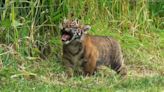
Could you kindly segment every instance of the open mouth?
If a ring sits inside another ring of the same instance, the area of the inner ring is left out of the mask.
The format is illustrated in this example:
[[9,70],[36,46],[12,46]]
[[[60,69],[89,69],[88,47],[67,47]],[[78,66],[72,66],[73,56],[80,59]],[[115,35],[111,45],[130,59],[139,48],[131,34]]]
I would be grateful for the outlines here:
[[72,36],[72,34],[68,32],[62,32],[62,37],[61,35],[62,42],[66,42],[71,40]]

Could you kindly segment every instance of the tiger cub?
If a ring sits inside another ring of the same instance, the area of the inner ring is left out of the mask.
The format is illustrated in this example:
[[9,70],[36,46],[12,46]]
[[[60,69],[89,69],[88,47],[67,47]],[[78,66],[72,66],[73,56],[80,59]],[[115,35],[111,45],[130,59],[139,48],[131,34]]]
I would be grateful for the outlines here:
[[92,75],[97,70],[100,65],[104,65],[110,67],[118,73],[118,74],[125,75],[127,74],[127,71],[125,66],[124,63],[120,46],[118,42],[112,38],[108,36],[94,36],[87,34],[87,31],[90,30],[91,27],[89,25],[85,25],[81,24],[78,20],[69,19],[65,19],[61,25],[60,26],[61,35],[61,39],[63,43],[63,63],[67,70],[67,71],[68,76],[73,76],[74,73],[82,74],[87,75]]

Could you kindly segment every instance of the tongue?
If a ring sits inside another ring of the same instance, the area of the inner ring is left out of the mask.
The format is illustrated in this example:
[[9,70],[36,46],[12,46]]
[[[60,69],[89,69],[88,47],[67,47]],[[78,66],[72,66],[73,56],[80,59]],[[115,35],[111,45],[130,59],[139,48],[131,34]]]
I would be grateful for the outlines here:
[[64,34],[62,36],[62,41],[67,41],[70,37],[70,35]]

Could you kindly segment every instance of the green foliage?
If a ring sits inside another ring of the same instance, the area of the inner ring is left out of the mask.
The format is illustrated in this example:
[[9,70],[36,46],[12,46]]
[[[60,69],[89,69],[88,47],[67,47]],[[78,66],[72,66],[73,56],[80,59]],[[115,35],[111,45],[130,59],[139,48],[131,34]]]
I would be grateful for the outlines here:
[[[72,92],[77,92],[89,91],[93,92],[126,91],[124,92],[139,91],[157,92],[163,90],[164,80],[163,74],[164,74],[164,11],[164,4],[163,0],[0,0],[0,91],[4,92],[9,91],[38,91],[49,92],[53,91]],[[64,17],[71,18],[71,17],[80,19],[84,23],[93,26],[89,33],[93,35],[108,35],[118,40],[121,44],[124,56],[129,72],[127,79],[123,80],[109,70],[105,70],[105,72],[99,72],[95,75],[90,77],[77,76],[67,79],[61,64],[62,46],[60,39],[60,32],[57,25],[62,21]]]

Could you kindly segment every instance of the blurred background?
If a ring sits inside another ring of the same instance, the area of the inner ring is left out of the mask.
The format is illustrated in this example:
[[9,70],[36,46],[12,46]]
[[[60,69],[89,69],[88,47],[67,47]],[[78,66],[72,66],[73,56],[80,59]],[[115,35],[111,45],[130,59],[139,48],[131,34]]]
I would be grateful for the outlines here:
[[[52,84],[57,86],[57,90],[62,88],[58,86],[61,82],[62,81],[58,80],[58,76],[63,80],[67,80],[66,78],[62,78],[64,70],[60,64],[62,52],[62,44],[60,40],[60,32],[58,26],[61,21],[65,18],[77,18],[85,24],[89,24],[92,28],[89,32],[89,34],[96,35],[106,35],[111,36],[119,41],[121,44],[125,60],[129,70],[129,76],[138,76],[145,77],[146,75],[150,76],[155,75],[164,76],[164,0],[0,0],[0,80],[1,90],[11,91],[13,89],[17,90],[30,90],[30,87],[25,88],[25,85],[33,84],[34,88],[35,82],[30,81],[30,82],[26,80],[32,79],[36,81],[43,81],[36,84],[38,87],[41,86],[40,90],[46,90],[45,84]],[[164,77],[156,78],[156,77],[151,80],[153,86],[151,90],[158,87],[159,91],[161,88],[160,83],[156,82],[153,84],[155,79],[161,81]],[[79,77],[75,77],[75,80],[69,80],[72,85],[79,80],[83,83],[80,85],[86,85],[83,80],[79,79]],[[69,89],[67,83],[63,83],[65,84],[64,88]],[[20,86],[22,84],[22,80],[24,80],[23,85],[19,88],[14,85]],[[126,80],[132,82],[132,90],[134,84],[131,80]],[[114,82],[112,83],[118,83],[113,80],[109,80]],[[11,85],[12,85],[10,89],[7,88]],[[94,89],[96,89],[96,86],[101,86],[97,84]],[[98,79],[102,79],[102,75],[101,78],[97,77]],[[94,81],[94,78],[89,79]],[[51,89],[52,88],[48,86],[47,88]],[[137,83],[134,87],[135,90],[136,87]],[[144,87],[143,90],[147,90]],[[123,83],[124,85],[129,84]],[[59,83],[59,84],[55,84],[53,83]],[[149,78],[145,80],[149,80]],[[164,80],[162,83],[164,84]],[[115,89],[114,87],[111,88]]]

